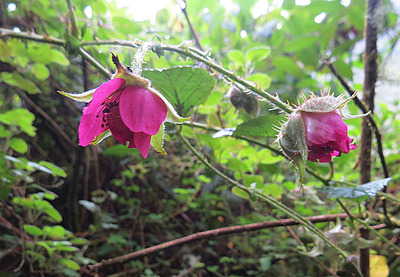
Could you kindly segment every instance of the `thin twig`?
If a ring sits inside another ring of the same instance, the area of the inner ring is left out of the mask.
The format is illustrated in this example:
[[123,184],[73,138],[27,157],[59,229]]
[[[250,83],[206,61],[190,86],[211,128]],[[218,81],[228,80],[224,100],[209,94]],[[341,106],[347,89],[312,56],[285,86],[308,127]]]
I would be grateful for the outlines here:
[[324,235],[321,231],[312,224],[304,217],[299,214],[285,205],[281,203],[272,197],[264,194],[258,190],[249,188],[232,179],[214,167],[211,163],[207,161],[201,153],[197,151],[181,133],[178,133],[178,135],[188,148],[198,157],[201,162],[216,174],[232,185],[244,191],[250,195],[254,196],[264,201],[287,215],[301,224],[324,241],[328,246],[335,250],[338,254],[344,258],[348,256],[343,250],[339,248],[328,239]]
[[41,108],[30,99],[29,97],[22,93],[18,93],[19,97],[21,98],[45,119],[50,123],[50,124],[57,132],[71,147],[75,147],[75,144],[69,137],[55,121]]
[[[186,0],[183,0],[184,6],[184,8],[181,4],[180,7],[183,14],[184,14],[188,24],[191,32],[193,36],[197,47],[202,51],[204,51],[204,50],[201,45],[200,41],[196,32],[189,18],[187,11],[187,4]],[[177,4],[179,5],[178,2]]]
[[104,67],[95,59],[87,52],[81,47],[79,48],[79,52],[85,60],[86,60],[90,63],[102,73],[105,77],[110,78],[112,74],[109,70]]
[[[368,120],[376,138],[378,151],[383,171],[385,178],[389,177],[389,173],[388,169],[383,152],[382,137],[375,121],[371,114],[369,114],[366,116]],[[331,62],[325,59],[325,63],[331,71],[340,82],[350,96],[355,95],[356,91],[350,87],[350,86],[337,70]],[[367,109],[356,94],[353,99],[356,106],[365,114],[369,113]]]
[[[125,263],[141,257],[162,251],[171,247],[180,245],[204,239],[225,235],[245,232],[248,231],[253,231],[262,229],[295,225],[300,224],[296,220],[290,219],[280,219],[282,220],[269,221],[257,223],[220,228],[201,232],[170,241],[151,247],[147,248],[111,259],[105,260],[94,265],[89,265],[89,269],[92,271],[108,266]],[[347,214],[335,214],[333,215],[327,215],[308,217],[307,220],[312,223],[328,222],[337,220],[337,218],[344,220],[347,218]]]
[[[265,143],[262,143],[254,139],[245,136],[237,135],[234,132],[233,134],[229,136],[239,139],[244,140],[248,142],[259,146],[265,148],[269,150],[275,154],[283,157],[288,160],[289,160],[282,152],[275,148]],[[184,122],[183,125],[186,125],[192,127],[198,128],[209,131],[217,132],[221,130],[222,130],[222,128],[211,126],[204,124],[196,122]],[[326,186],[328,186],[331,179],[327,179],[323,177],[308,167],[306,167],[306,171],[311,175],[320,181]]]
[[79,32],[77,22],[75,15],[74,8],[71,0],[66,0],[68,6],[68,10],[71,22],[71,35],[77,38]]

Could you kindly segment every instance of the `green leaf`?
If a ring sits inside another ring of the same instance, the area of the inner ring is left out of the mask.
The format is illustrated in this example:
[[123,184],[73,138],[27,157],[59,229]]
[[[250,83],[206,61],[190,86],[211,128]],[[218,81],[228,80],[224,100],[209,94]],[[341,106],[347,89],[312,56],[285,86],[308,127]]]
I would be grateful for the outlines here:
[[8,57],[12,55],[12,48],[8,45],[2,40],[0,40],[0,57]]
[[40,165],[45,167],[51,170],[53,176],[59,176],[64,178],[68,176],[67,175],[65,171],[59,167],[49,162],[45,161],[40,161],[39,164]]
[[75,270],[79,270],[80,268],[80,266],[75,262],[71,260],[67,259],[61,259],[60,262],[60,264],[62,264],[71,269]]
[[337,70],[343,77],[351,79],[353,78],[353,74],[351,66],[343,61],[344,60],[339,59],[333,62],[333,64]]
[[285,47],[285,51],[290,52],[296,52],[302,50],[315,44],[319,39],[319,37],[315,36],[311,36],[313,37],[303,37],[292,40],[288,43],[287,43]]
[[274,115],[270,114],[254,118],[256,119],[251,119],[237,126],[237,127],[233,134],[237,136],[260,136],[265,137],[267,136],[272,137],[276,135],[276,131],[273,130],[273,126],[278,124],[279,120],[282,120],[282,116]]
[[37,133],[35,133],[36,128],[32,126],[35,116],[30,112],[27,109],[19,108],[18,109],[14,109],[1,114],[0,115],[0,122],[10,126],[17,126],[21,128],[21,130],[31,136],[33,136]]
[[31,71],[36,77],[37,78],[42,81],[47,79],[50,75],[50,73],[47,67],[44,65],[40,63],[36,63],[31,69]]
[[275,67],[279,70],[283,71],[284,72],[288,72],[293,75],[297,77],[299,77],[302,75],[302,71],[293,59],[290,58],[285,56],[277,56],[272,62]]
[[267,89],[270,87],[271,83],[271,77],[264,73],[256,73],[247,78],[247,80],[254,82],[260,85],[262,89]]
[[228,53],[228,57],[234,62],[241,65],[245,65],[246,61],[245,57],[242,52],[242,51],[237,50],[233,50]]
[[135,148],[129,148],[121,144],[117,144],[117,145],[110,147],[109,147],[102,152],[102,154],[106,156],[123,157],[131,155],[135,155],[139,154],[139,151]]
[[269,55],[271,51],[270,47],[266,46],[260,46],[252,48],[251,49],[247,51],[245,56],[246,60],[247,60],[254,63],[261,61],[267,58]]
[[318,189],[324,193],[328,193],[330,197],[335,198],[349,198],[353,199],[358,198],[365,196],[374,196],[381,190],[388,185],[392,178],[387,178],[370,182],[353,188],[345,187],[325,187]]
[[33,225],[29,225],[25,224],[24,226],[23,224],[23,229],[29,234],[35,236],[39,236],[43,234],[43,231],[39,228],[38,227]]
[[262,190],[264,194],[273,196],[274,197],[280,197],[284,191],[282,187],[274,183],[268,183],[270,184],[265,184]]
[[231,190],[233,194],[241,198],[248,199],[249,199],[249,194],[245,191],[237,187],[233,187],[232,190]]
[[9,137],[12,135],[11,131],[5,128],[3,127],[5,126],[0,125],[0,138],[4,138]]
[[10,147],[15,151],[22,154],[27,152],[28,148],[28,147],[27,143],[23,140],[19,138],[12,138],[9,143]]
[[155,135],[151,136],[151,144],[155,150],[163,155],[165,155],[167,154],[165,150],[163,149],[164,135],[164,124],[161,124],[159,132]]
[[52,207],[49,207],[44,210],[46,214],[56,222],[60,222],[62,221],[62,217],[60,213],[54,208],[50,205]]
[[10,85],[18,87],[27,92],[31,94],[35,94],[39,92],[39,90],[33,82],[23,77],[19,74],[18,73],[14,73],[2,72],[0,75],[0,79],[4,82]]
[[62,52],[56,49],[52,49],[52,61],[53,63],[57,63],[63,66],[69,66],[70,64],[69,60],[66,57]]
[[64,238],[66,233],[66,232],[65,228],[59,225],[54,225],[56,226],[46,226],[43,228],[43,232],[48,236],[53,239],[57,239]]
[[29,45],[27,52],[27,57],[36,62],[45,64],[49,64],[53,61],[52,52],[52,48],[47,44],[32,43],[32,41]]
[[191,108],[204,103],[215,86],[215,79],[205,69],[189,67],[175,67],[163,70],[144,70],[142,75],[152,81],[152,85],[166,97],[177,110],[180,115],[188,114]]

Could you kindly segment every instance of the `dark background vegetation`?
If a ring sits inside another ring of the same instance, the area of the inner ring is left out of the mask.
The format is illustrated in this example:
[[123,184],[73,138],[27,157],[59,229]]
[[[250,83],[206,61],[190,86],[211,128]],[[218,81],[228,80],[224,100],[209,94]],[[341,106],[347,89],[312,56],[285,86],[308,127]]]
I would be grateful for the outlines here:
[[[387,165],[393,177],[387,192],[393,199],[386,200],[387,218],[383,214],[382,198],[376,197],[340,198],[347,211],[375,226],[382,238],[371,232],[369,241],[359,238],[358,221],[323,222],[316,225],[328,238],[351,256],[345,261],[304,226],[270,228],[215,237],[178,246],[127,262],[91,271],[88,265],[205,230],[288,218],[285,213],[254,196],[232,189],[232,185],[201,163],[178,137],[178,132],[189,138],[191,143],[220,171],[249,187],[253,186],[291,208],[304,217],[344,213],[342,205],[319,190],[325,183],[307,173],[303,190],[296,182],[299,176],[295,166],[263,145],[277,149],[273,127],[285,119],[267,103],[244,91],[236,90],[227,98],[232,82],[221,73],[210,70],[216,80],[214,90],[201,92],[202,100],[183,114],[206,127],[166,125],[165,157],[151,150],[148,159],[143,159],[137,150],[127,149],[110,137],[98,146],[78,147],[78,126],[83,105],[59,95],[57,91],[81,92],[96,87],[109,79],[78,50],[80,46],[109,71],[114,72],[110,52],[116,53],[126,66],[132,62],[136,49],[122,46],[117,40],[140,40],[173,45],[198,38],[192,45],[204,49],[213,60],[245,79],[256,82],[264,89],[279,96],[285,102],[297,103],[299,93],[320,92],[347,93],[323,61],[330,60],[342,77],[356,90],[362,90],[363,68],[365,2],[361,0],[341,1],[314,0],[308,3],[245,0],[223,1],[205,0],[201,1],[169,2],[157,12],[156,21],[136,21],[126,8],[118,8],[115,2],[102,0],[72,1],[77,22],[76,30],[65,0],[1,0],[0,8],[0,235],[0,276],[199,276],[358,276],[359,248],[371,247],[371,275],[376,276],[400,276],[398,253],[383,237],[398,246],[398,181],[400,176],[398,78],[397,66],[399,29],[396,8],[389,0],[380,1],[374,22],[378,29],[379,71],[374,119],[381,133]],[[357,150],[334,160],[332,164],[307,164],[311,169],[335,186],[350,187],[360,183]],[[165,50],[160,56],[150,51],[145,58],[144,69],[163,69],[178,66],[209,68],[202,63]],[[375,141],[372,147],[372,180],[384,179]],[[247,122],[239,135],[248,139],[240,139],[229,136],[214,138],[215,129],[232,128]],[[350,137],[359,140],[361,119],[348,120]],[[109,45],[80,45],[86,41],[110,40]],[[348,113],[361,114],[353,102],[348,104]],[[34,41],[28,37],[36,34],[48,42]],[[26,37],[18,37],[19,31],[27,32]],[[195,31],[189,29],[188,17]],[[61,43],[47,38],[61,39]]]

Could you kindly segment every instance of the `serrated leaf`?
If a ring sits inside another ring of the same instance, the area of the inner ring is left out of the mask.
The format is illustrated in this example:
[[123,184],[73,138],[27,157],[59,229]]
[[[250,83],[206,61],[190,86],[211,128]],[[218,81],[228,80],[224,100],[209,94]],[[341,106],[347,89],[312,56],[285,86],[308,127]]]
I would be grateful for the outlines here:
[[267,137],[267,136],[271,137],[276,135],[276,133],[273,129],[273,126],[278,124],[279,120],[282,120],[282,116],[274,115],[264,115],[266,116],[261,116],[254,119],[251,119],[237,126],[237,127],[233,134],[239,136],[260,136]]
[[189,113],[190,109],[205,102],[215,85],[215,80],[205,69],[189,67],[174,67],[169,69],[159,70],[144,70],[142,76],[151,80],[153,86],[165,96],[177,110],[180,115],[185,115]]
[[353,188],[347,187],[324,187],[319,190],[323,192],[328,193],[330,197],[335,198],[349,198],[353,199],[358,198],[365,196],[374,196],[381,190],[388,185],[392,178],[387,178],[370,182]]

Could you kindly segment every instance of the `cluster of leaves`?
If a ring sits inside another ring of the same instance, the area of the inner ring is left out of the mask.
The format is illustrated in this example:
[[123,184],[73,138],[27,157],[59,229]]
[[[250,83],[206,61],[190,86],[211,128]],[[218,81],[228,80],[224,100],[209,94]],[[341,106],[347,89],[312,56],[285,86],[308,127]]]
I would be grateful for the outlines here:
[[[179,44],[193,36],[184,18],[172,12],[176,5],[173,1],[158,13],[155,26],[146,21],[136,22],[113,2],[99,0],[73,1],[78,29],[77,37],[70,35],[71,23],[67,2],[62,0],[20,1],[1,2],[0,27],[31,32],[58,39],[47,43],[7,37],[0,39],[0,200],[0,227],[4,234],[0,243],[0,270],[10,273],[15,270],[28,275],[58,275],[77,276],[85,274],[83,268],[100,260],[139,250],[179,237],[214,228],[272,220],[287,216],[280,210],[269,206],[238,188],[233,188],[219,176],[201,164],[178,138],[177,133],[189,138],[214,166],[247,187],[276,198],[303,216],[340,213],[343,209],[331,197],[341,199],[350,213],[369,218],[372,223],[381,221],[368,214],[363,204],[389,183],[388,179],[354,188],[360,174],[353,169],[356,158],[354,153],[334,160],[334,171],[327,165],[310,163],[309,168],[323,176],[330,176],[333,187],[323,188],[323,182],[307,174],[304,193],[296,187],[297,173],[289,162],[271,146],[276,134],[271,127],[282,121],[282,116],[246,89],[199,62],[166,51],[146,54],[143,76],[151,80],[153,86],[166,96],[182,116],[192,116],[193,123],[182,126],[166,125],[166,156],[162,158],[155,153],[144,161],[136,149],[127,149],[110,138],[98,147],[83,149],[76,145],[77,129],[82,107],[57,95],[56,90],[83,91],[101,84],[106,79],[79,54],[79,49],[85,42],[107,40],[111,45],[84,46],[90,55],[101,64],[111,70],[110,51],[117,53],[124,64],[132,63],[135,50],[118,44],[117,40],[133,40],[155,41],[165,44]],[[303,7],[290,0],[277,7],[272,2],[259,15],[261,1],[235,0],[223,5],[218,1],[188,1],[186,10],[204,49],[212,49],[212,57],[226,68],[233,68],[236,74],[267,90],[277,92],[282,99],[294,101],[300,91],[329,90],[343,92],[322,62],[329,58],[345,78],[352,81],[354,72],[363,67],[362,54],[354,50],[362,39],[365,6],[363,0],[353,0],[347,6],[337,1],[316,0]],[[297,227],[294,237],[278,228],[211,239],[168,250],[104,270],[101,274],[120,272],[127,275],[166,276],[180,273],[225,276],[257,276],[282,274],[288,276],[326,276],[326,269],[340,270],[357,277],[357,269],[341,262],[340,257],[306,229]],[[386,269],[388,263],[393,277],[400,272],[397,258],[386,245],[358,240],[353,222],[340,224],[334,228],[325,223],[318,225],[328,238],[348,252],[355,255],[360,247],[373,246],[379,265]],[[384,144],[388,165],[393,173],[399,170],[398,135],[400,128],[398,103],[382,103],[375,116],[385,138]],[[396,31],[397,18],[389,1],[383,1],[380,32]],[[360,123],[359,119],[349,122],[349,136],[358,138]],[[381,236],[398,239],[390,229],[381,231]],[[380,179],[380,168],[377,162],[371,173]],[[393,175],[389,187],[395,189],[399,176]],[[398,213],[398,206],[389,205],[390,214]],[[359,112],[351,103],[348,109],[354,114]],[[354,87],[358,89],[362,86],[354,81]]]

